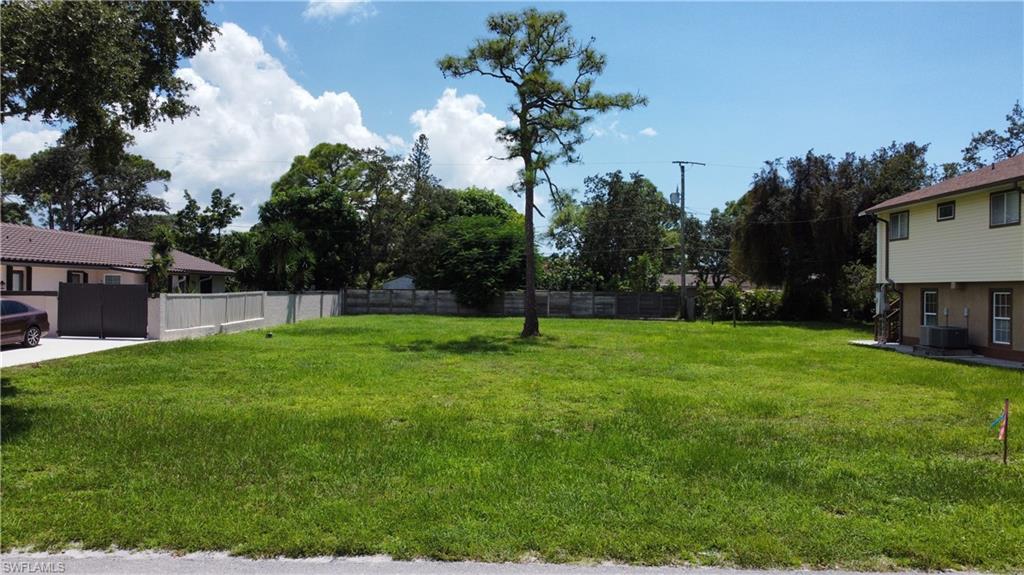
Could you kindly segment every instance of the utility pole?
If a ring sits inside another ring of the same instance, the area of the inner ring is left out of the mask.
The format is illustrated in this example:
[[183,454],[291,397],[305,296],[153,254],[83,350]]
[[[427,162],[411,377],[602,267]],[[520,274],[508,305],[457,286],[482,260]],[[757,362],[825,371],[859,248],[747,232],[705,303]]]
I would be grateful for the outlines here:
[[672,163],[679,165],[680,169],[679,208],[680,206],[680,258],[681,262],[680,285],[680,319],[686,320],[692,318],[688,318],[685,277],[688,270],[685,248],[686,217],[685,204],[685,173],[686,165],[696,165],[705,166],[705,163],[689,161],[673,161]]

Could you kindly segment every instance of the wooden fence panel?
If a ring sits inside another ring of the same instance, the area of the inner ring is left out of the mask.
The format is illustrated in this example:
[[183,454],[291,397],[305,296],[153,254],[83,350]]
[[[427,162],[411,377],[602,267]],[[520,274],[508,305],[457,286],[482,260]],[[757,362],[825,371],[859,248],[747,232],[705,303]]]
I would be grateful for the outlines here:
[[443,315],[458,315],[460,311],[456,300],[453,293],[449,291],[437,291],[437,309],[436,313]]
[[345,313],[352,314],[359,314],[368,313],[369,309],[368,301],[370,296],[366,290],[349,289],[345,291]]
[[613,317],[617,315],[616,306],[617,294],[613,293],[595,293],[593,300],[593,315],[596,317]]
[[656,318],[661,316],[661,299],[660,294],[654,293],[642,293],[638,295],[638,308],[637,315],[641,317]]
[[370,290],[368,296],[368,301],[369,313],[380,314],[385,314],[391,312],[391,299],[393,290],[382,290]]
[[549,315],[557,317],[566,317],[570,315],[571,311],[570,298],[572,292],[553,291],[548,293],[549,303]]
[[[424,314],[474,316],[478,315],[495,316],[521,316],[524,310],[524,291],[505,292],[482,310],[459,304],[453,293],[448,290],[415,290],[407,289],[385,290],[368,290],[348,289],[341,294],[340,314],[378,313],[383,314]],[[679,310],[679,295],[671,292],[624,293],[580,291],[554,291],[538,290],[536,294],[538,316],[543,317],[664,318],[676,317]]]
[[616,317],[639,317],[639,298],[637,294],[627,293],[616,294]]
[[414,312],[414,304],[415,290],[396,289],[391,291],[392,296],[391,301],[391,312],[397,314],[405,314]]
[[421,314],[435,314],[436,292],[429,290],[415,290],[415,302],[413,308],[413,312]]
[[524,292],[520,291],[514,292],[506,292],[503,303],[503,314],[507,316],[516,316],[523,315],[524,311]]
[[593,317],[594,313],[594,292],[570,292],[570,315],[574,317]]

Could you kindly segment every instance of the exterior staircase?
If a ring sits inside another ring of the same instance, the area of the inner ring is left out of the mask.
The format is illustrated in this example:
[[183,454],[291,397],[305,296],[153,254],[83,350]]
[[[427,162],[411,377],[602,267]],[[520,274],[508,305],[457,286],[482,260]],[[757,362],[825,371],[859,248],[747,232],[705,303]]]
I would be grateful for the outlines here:
[[888,302],[887,309],[875,316],[875,339],[880,343],[897,343],[901,342],[902,327],[902,295],[895,291],[896,297]]

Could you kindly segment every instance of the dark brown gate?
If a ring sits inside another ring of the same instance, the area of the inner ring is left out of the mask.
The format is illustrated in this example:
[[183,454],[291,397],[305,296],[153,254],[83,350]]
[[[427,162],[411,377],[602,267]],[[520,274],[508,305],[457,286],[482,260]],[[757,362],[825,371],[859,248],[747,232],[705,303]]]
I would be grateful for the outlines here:
[[148,324],[148,291],[146,285],[117,285],[60,283],[59,288],[58,313],[58,335],[65,336],[126,337],[146,337]]

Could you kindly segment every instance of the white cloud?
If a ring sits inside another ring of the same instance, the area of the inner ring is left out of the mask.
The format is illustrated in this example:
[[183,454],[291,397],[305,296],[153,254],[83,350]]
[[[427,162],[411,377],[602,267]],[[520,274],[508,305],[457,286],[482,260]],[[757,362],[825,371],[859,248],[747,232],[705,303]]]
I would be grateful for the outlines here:
[[657,136],[657,132],[653,127],[648,127],[643,129],[638,132],[641,136],[652,137]]
[[431,110],[417,110],[409,119],[416,127],[416,135],[423,133],[429,138],[433,170],[445,185],[452,187],[481,186],[494,189],[508,196],[506,188],[517,180],[517,170],[522,166],[522,161],[507,161],[495,159],[506,155],[505,145],[497,140],[496,133],[506,122],[484,111],[485,105],[480,97],[473,94],[459,95],[455,89],[446,89]]
[[303,16],[307,19],[314,20],[331,21],[343,16],[347,16],[350,22],[357,22],[368,18],[376,14],[376,9],[370,4],[369,0],[309,0],[306,8],[303,12]]
[[10,153],[24,159],[32,154],[56,143],[63,133],[59,130],[37,118],[33,118],[28,121],[17,119],[11,119],[4,123],[0,129],[2,133],[2,143],[0,149],[4,153]]
[[137,133],[134,151],[173,173],[167,197],[173,208],[180,206],[184,188],[203,200],[214,187],[235,193],[245,208],[241,221],[251,223],[257,219],[256,207],[268,198],[270,184],[287,170],[293,157],[307,152],[320,142],[341,142],[357,147],[381,146],[393,150],[396,139],[377,135],[364,126],[359,105],[349,93],[327,91],[315,97],[290,77],[280,62],[268,54],[260,40],[233,23],[225,23],[216,41],[216,50],[205,49],[190,61],[190,67],[179,69],[177,74],[195,86],[187,99],[199,109],[197,113],[184,119],[160,124],[155,131]]
[[282,53],[288,53],[290,48],[288,43],[282,35],[278,33],[275,37],[275,42]]
[[[261,41],[233,23],[223,23],[214,50],[204,49],[176,74],[194,85],[187,100],[199,110],[187,118],[161,123],[153,131],[135,133],[136,144],[130,151],[148,158],[173,174],[164,196],[174,210],[182,207],[186,188],[202,203],[214,187],[234,194],[245,209],[239,221],[244,228],[258,220],[257,206],[269,198],[271,184],[287,170],[294,156],[306,153],[320,142],[341,142],[357,147],[381,146],[395,154],[407,151],[407,140],[397,135],[375,133],[364,125],[360,106],[348,92],[327,91],[315,96],[291,78],[280,62],[268,54]],[[486,112],[483,100],[474,94],[459,95],[455,89],[447,89],[430,109],[421,109],[412,114],[413,138],[424,132],[430,139],[434,170],[445,185],[452,187],[480,186],[495,189],[521,210],[522,201],[506,190],[515,181],[522,162],[493,159],[507,153],[495,134],[506,122]],[[2,150],[24,157],[55,142],[62,132],[38,120],[29,121],[11,120],[2,125]]]
[[595,137],[600,138],[607,136],[612,136],[621,140],[626,141],[630,140],[631,136],[619,130],[619,120],[616,119],[606,126],[594,125],[589,128],[591,135]]

